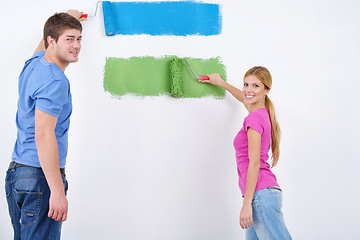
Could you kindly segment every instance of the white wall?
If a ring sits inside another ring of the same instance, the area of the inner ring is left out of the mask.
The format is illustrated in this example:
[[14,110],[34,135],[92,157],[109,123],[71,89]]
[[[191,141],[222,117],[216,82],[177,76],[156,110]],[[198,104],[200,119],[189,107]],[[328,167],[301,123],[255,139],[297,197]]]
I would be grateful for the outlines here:
[[[70,186],[68,196],[70,204],[68,221],[63,225],[63,239],[125,239],[129,240],[154,239],[234,240],[245,238],[237,222],[242,199],[237,184],[237,175],[232,141],[248,112],[228,93],[224,100],[204,99],[173,99],[169,97],[138,98],[128,95],[119,100],[104,92],[102,85],[105,57],[158,56],[171,54],[201,58],[221,56],[227,68],[228,82],[240,88],[242,84],[242,77],[246,70],[255,65],[267,66],[273,76],[273,88],[270,95],[275,104],[282,131],[281,156],[279,164],[274,170],[283,189],[283,209],[287,225],[294,239],[360,239],[358,219],[360,213],[357,172],[360,166],[358,153],[359,143],[359,85],[358,73],[360,66],[360,2],[355,0],[334,1],[284,0],[235,1],[227,0],[203,0],[222,4],[223,18],[223,32],[220,36],[196,37],[105,36],[101,11],[96,18],[84,22],[82,53],[79,62],[70,66],[66,71],[72,87],[74,109],[70,128],[67,174]],[[35,1],[18,0],[2,2],[0,10],[1,37],[0,42],[2,49],[0,67],[1,94],[0,143],[0,179],[4,179],[16,135],[15,121],[18,75],[40,40],[44,22],[53,13],[71,8],[82,9],[92,14],[95,8],[96,1],[47,0]],[[4,184],[0,184],[0,239],[11,239],[12,231],[4,193]]]

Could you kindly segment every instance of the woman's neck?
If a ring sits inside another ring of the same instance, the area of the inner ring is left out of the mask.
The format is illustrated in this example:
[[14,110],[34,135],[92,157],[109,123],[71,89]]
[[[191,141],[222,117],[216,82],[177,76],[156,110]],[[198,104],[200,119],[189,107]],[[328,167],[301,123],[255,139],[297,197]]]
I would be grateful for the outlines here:
[[248,105],[246,107],[249,112],[250,113],[254,111],[262,108],[266,108],[265,105],[265,103],[260,103],[262,104],[258,104],[252,105],[254,104]]

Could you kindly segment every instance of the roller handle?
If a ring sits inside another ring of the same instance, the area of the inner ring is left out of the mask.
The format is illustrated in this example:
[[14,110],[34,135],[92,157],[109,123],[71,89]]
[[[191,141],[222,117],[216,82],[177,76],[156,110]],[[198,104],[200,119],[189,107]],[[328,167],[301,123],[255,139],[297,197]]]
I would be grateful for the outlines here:
[[88,14],[84,14],[80,16],[80,19],[83,19],[81,18],[87,19],[88,18]]
[[[203,75],[199,75],[199,80],[201,81],[206,80],[210,80],[209,77]],[[222,78],[222,77],[221,76],[221,78]]]

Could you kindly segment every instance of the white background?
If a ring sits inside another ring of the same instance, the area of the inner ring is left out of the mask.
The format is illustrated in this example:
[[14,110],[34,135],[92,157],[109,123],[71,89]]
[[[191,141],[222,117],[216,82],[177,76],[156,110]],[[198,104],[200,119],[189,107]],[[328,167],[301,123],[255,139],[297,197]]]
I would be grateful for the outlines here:
[[[274,171],[283,190],[283,207],[286,223],[294,239],[360,239],[359,216],[360,212],[358,184],[360,133],[359,127],[360,13],[360,2],[356,0],[311,0],[207,1],[222,4],[223,30],[221,35],[208,37],[142,36],[105,37],[101,9],[96,18],[84,22],[82,50],[79,62],[68,67],[66,73],[71,83],[73,98],[73,110],[69,139],[69,151],[66,170],[69,183],[69,219],[63,224],[62,239],[104,239],[148,240],[152,239],[229,240],[244,239],[244,233],[239,227],[238,218],[242,200],[237,183],[238,179],[232,141],[247,114],[246,109],[228,93],[223,101],[211,98],[195,99],[173,99],[167,96],[138,98],[130,95],[116,100],[102,89],[105,57],[157,56],[172,55],[206,58],[220,56],[226,66],[228,82],[241,88],[244,71],[255,65],[267,66],[273,77],[273,88],[269,95],[275,105],[282,132],[281,153],[279,164]],[[10,161],[16,134],[15,120],[18,78],[24,63],[32,54],[41,38],[43,25],[47,18],[54,13],[74,8],[93,14],[96,1],[51,0],[33,1],[3,1],[0,8],[1,39],[0,44],[2,49],[0,67],[1,94],[0,143],[0,179],[5,179],[5,171]],[[0,184],[0,239],[12,239],[12,232],[4,191],[4,184]]]

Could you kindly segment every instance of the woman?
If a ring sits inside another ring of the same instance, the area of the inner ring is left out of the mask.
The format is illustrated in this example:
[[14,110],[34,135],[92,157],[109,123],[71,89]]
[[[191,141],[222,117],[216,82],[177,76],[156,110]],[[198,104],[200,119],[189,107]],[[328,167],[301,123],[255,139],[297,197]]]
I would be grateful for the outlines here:
[[227,90],[236,98],[244,104],[249,114],[244,120],[243,126],[234,139],[234,144],[236,155],[237,166],[239,177],[239,184],[243,197],[243,205],[240,214],[240,224],[243,229],[246,228],[246,239],[274,239],[278,240],[285,239],[292,239],[285,225],[281,210],[282,200],[282,191],[279,186],[275,176],[270,169],[270,164],[266,162],[269,158],[268,153],[271,145],[272,157],[272,168],[277,164],[279,157],[280,129],[275,116],[274,107],[268,96],[272,83],[272,79],[269,71],[264,67],[252,67],[246,72],[242,91],[225,82],[217,73],[207,75],[211,79],[203,81],[211,84],[220,86]]

